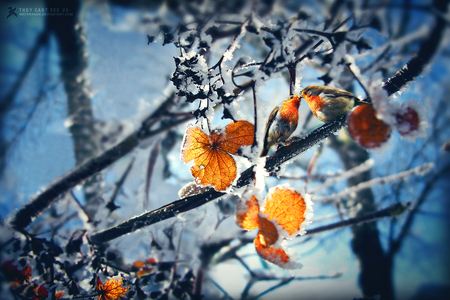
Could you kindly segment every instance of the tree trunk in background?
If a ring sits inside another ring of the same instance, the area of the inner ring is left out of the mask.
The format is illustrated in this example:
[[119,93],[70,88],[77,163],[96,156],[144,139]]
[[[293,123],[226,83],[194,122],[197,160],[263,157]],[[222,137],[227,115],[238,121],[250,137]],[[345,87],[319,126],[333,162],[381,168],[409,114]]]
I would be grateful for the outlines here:
[[[394,295],[392,277],[392,260],[385,255],[380,240],[376,221],[356,226],[351,228],[353,236],[351,242],[352,249],[360,264],[360,268],[359,283],[364,296],[368,296],[381,295],[381,300],[387,300],[394,299]],[[336,136],[331,136],[329,139],[331,143],[331,147],[337,151],[343,163],[346,171],[366,161],[369,157],[368,152],[359,147],[352,141],[340,142]],[[356,194],[356,201],[363,205],[356,215],[359,216],[376,210],[373,193],[371,189],[367,189],[361,191]],[[348,179],[348,186],[353,186],[371,179],[370,171],[366,171]]]
[[[78,166],[87,160],[98,155],[100,151],[97,141],[94,128],[94,118],[89,94],[90,90],[89,84],[83,73],[87,67],[87,54],[85,50],[85,42],[84,33],[78,19],[79,14],[80,2],[76,1],[62,2],[58,0],[47,0],[47,7],[52,8],[68,8],[69,12],[74,14],[71,16],[53,16],[47,17],[47,25],[50,32],[55,34],[59,49],[61,73],[61,78],[64,84],[67,97],[68,109],[68,115],[71,121],[70,132],[73,138],[76,163]],[[91,201],[97,196],[98,186],[101,182],[101,174],[96,174],[88,180],[84,186],[84,190],[86,202],[86,208],[92,216],[98,206]]]

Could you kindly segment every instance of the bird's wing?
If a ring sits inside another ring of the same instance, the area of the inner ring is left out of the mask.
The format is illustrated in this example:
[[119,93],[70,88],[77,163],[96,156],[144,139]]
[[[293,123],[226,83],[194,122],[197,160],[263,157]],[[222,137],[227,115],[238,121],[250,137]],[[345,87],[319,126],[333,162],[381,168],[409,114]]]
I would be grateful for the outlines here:
[[354,98],[356,98],[353,94],[344,90],[328,87],[326,88],[325,88],[321,94],[323,98],[324,97],[335,98],[344,96]]
[[279,106],[276,106],[272,111],[270,115],[269,116],[268,120],[266,124],[265,132],[264,137],[264,143],[263,147],[265,148],[267,145],[269,130],[271,126],[275,119],[279,109]]

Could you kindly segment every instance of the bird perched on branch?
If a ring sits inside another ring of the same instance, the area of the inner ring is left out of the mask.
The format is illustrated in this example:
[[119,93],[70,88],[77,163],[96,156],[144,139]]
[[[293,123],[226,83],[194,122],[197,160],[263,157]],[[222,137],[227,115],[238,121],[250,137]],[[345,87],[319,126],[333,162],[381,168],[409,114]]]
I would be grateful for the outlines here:
[[319,120],[325,123],[333,122],[355,106],[363,104],[370,104],[360,100],[351,93],[337,88],[316,85],[312,85],[303,89],[302,94],[302,98],[304,98],[310,107],[311,111]]
[[299,115],[298,111],[300,103],[301,97],[298,95],[292,95],[273,109],[270,115],[266,124],[263,147],[260,157],[266,156],[272,146],[278,143],[284,142],[294,132],[298,125]]

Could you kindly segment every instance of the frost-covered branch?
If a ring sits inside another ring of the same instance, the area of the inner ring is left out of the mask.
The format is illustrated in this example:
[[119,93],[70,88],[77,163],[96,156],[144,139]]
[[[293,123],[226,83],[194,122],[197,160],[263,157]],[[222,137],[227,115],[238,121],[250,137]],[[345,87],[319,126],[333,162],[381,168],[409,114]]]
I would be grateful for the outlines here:
[[[10,107],[14,102],[14,100],[27,76],[38,56],[42,47],[47,44],[49,33],[47,25],[43,30],[37,37],[35,41],[28,54],[23,67],[14,83],[11,86],[11,87],[6,94],[0,101],[0,125],[3,125],[3,120],[7,112]],[[14,141],[10,142],[9,145],[5,143],[5,139],[3,129],[0,133],[0,176],[3,172],[5,160],[5,156],[8,150],[8,148]],[[38,98],[35,102],[35,107],[40,100],[43,96],[40,90]],[[16,137],[20,135],[20,131],[16,136]],[[32,109],[33,112],[35,108]]]
[[[124,222],[105,230],[91,235],[91,241],[95,243],[100,243],[109,241],[123,235],[164,220],[198,207],[211,201],[219,198],[226,193],[216,191],[212,188],[203,193],[177,200],[165,206],[130,219]],[[290,145],[281,149],[273,155],[267,158],[266,164],[266,168],[269,173],[276,172],[281,165],[297,155],[307,150],[314,145],[331,135],[346,123],[346,116],[343,117],[334,122],[326,124],[315,130],[305,137],[297,140]],[[240,188],[249,184],[254,178],[253,165],[242,173],[235,186],[236,188]]]
[[409,207],[410,203],[396,203],[384,209],[362,215],[362,216],[352,218],[327,225],[311,229],[307,231],[306,235],[310,235],[334,229],[362,224],[362,223],[374,221],[386,217],[392,217],[400,215],[404,213],[408,207]]
[[450,172],[450,165],[446,165],[446,166],[442,168],[431,177],[427,182],[421,193],[418,198],[415,202],[413,207],[411,211],[408,215],[406,220],[397,238],[390,241],[389,250],[388,255],[391,257],[397,253],[400,250],[404,240],[407,235],[410,231],[410,229],[414,221],[414,219],[421,206],[429,196],[432,189],[439,181],[440,177]]
[[376,178],[360,183],[354,186],[348,188],[338,193],[327,196],[319,196],[312,198],[317,202],[328,203],[338,201],[343,198],[347,196],[355,193],[364,189],[368,189],[375,185],[389,183],[395,181],[404,180],[408,178],[412,175],[417,175],[422,176],[426,174],[433,169],[435,163],[427,163],[412,169],[388,176]]
[[333,185],[337,182],[354,176],[358,174],[366,171],[370,169],[371,169],[375,162],[374,159],[368,159],[363,163],[355,167],[340,174],[338,174],[331,178],[327,179],[324,183],[313,189],[308,192],[313,194],[318,191],[327,187]]
[[[412,81],[421,74],[425,67],[431,60],[439,47],[444,32],[446,28],[446,20],[441,16],[436,16],[436,22],[434,26],[430,31],[428,39],[424,41],[416,55],[400,70],[383,84],[383,88],[388,92],[388,95],[392,95],[404,87],[407,83]],[[434,1],[435,8],[442,12],[446,11],[447,7],[448,1]]]
[[[46,189],[42,192],[34,197],[27,205],[18,211],[12,219],[11,224],[15,229],[25,229],[32,221],[36,217],[42,213],[48,206],[65,193],[91,176],[104,169],[136,148],[140,141],[150,138],[188,121],[193,117],[186,117],[173,121],[154,130],[148,130],[148,127],[144,126],[137,132],[131,134],[120,143],[96,157],[87,161],[83,164],[59,178]],[[173,100],[173,96],[167,99],[143,124],[147,123],[151,126],[158,120],[166,116],[159,110],[162,108],[167,109]]]
[[[293,281],[317,280],[330,279],[338,278],[342,276],[342,273],[337,273],[330,275],[309,276],[303,277],[292,277],[282,278],[272,275],[261,274],[257,274],[256,277],[251,277],[242,294],[240,299],[257,299],[279,288],[288,284]],[[250,290],[253,285],[261,281],[277,281],[281,281],[279,283],[267,289],[253,297],[247,297]]]

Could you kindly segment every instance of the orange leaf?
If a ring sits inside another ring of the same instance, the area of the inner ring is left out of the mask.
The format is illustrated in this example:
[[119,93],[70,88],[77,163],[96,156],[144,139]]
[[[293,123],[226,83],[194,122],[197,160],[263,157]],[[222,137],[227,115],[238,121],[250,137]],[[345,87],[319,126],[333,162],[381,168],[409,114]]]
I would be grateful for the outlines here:
[[144,267],[139,271],[135,273],[140,277],[151,274],[152,272],[153,274],[153,268],[149,267],[144,266],[146,267]]
[[390,126],[377,118],[375,109],[369,105],[360,105],[352,110],[348,117],[348,132],[352,139],[362,147],[370,149],[379,147],[386,143],[390,136],[392,130]]
[[128,290],[130,288],[122,288],[122,281],[120,280],[113,279],[113,278],[108,280],[104,285],[100,279],[101,278],[97,278],[96,287],[97,291],[99,294],[99,300],[115,300],[120,298],[121,297],[125,296],[125,294]]
[[259,205],[257,200],[253,195],[250,200],[244,201],[242,198],[238,203],[236,209],[236,223],[242,228],[248,230],[253,230],[259,228],[258,214],[259,212]]
[[185,133],[185,137],[183,143],[183,148],[181,154],[182,160],[186,163],[197,158],[202,155],[206,152],[210,150],[211,146],[211,142],[207,134],[206,134],[200,129],[196,127],[189,127]]
[[220,147],[225,151],[231,154],[236,154],[237,150],[242,146],[247,145],[252,145],[254,137],[254,125],[246,121],[238,121],[228,124],[225,129],[225,138],[220,141]]
[[301,194],[286,187],[281,186],[270,190],[268,195],[267,195],[261,212],[267,215],[267,219],[270,220],[276,219],[274,221],[287,231],[290,236],[296,235],[300,229],[305,220],[307,212],[311,208],[307,208],[307,203]]
[[252,145],[254,130],[253,125],[245,121],[240,121],[229,124],[225,129],[225,133],[214,129],[209,136],[200,129],[196,127],[191,127],[187,129],[184,139],[181,154],[181,159],[185,162],[194,161],[194,165],[191,168],[191,172],[198,184],[207,185],[211,185],[217,190],[221,191],[226,189],[235,180],[237,173],[236,164],[230,153],[235,154],[240,147],[244,145]]
[[156,259],[154,258],[149,258],[146,260],[146,264],[155,264],[156,263]]
[[233,182],[236,177],[237,171],[234,159],[228,154],[220,148],[211,148],[208,152],[197,158],[196,163],[200,164],[191,167],[191,172],[198,184],[206,185],[211,184],[216,190],[221,191],[225,190]]
[[132,268],[132,269],[136,269],[138,270],[142,268],[145,264],[143,261],[137,261],[133,263]]
[[258,234],[257,238],[263,247],[268,247],[276,243],[279,237],[278,231],[273,222],[268,220],[267,219],[263,217],[259,217],[259,226],[260,230]]
[[290,258],[289,257],[283,249],[276,248],[271,246],[267,247],[263,247],[265,246],[261,243],[258,233],[258,235],[254,240],[254,242],[255,248],[257,252],[262,258],[279,266],[282,267],[289,262]]

